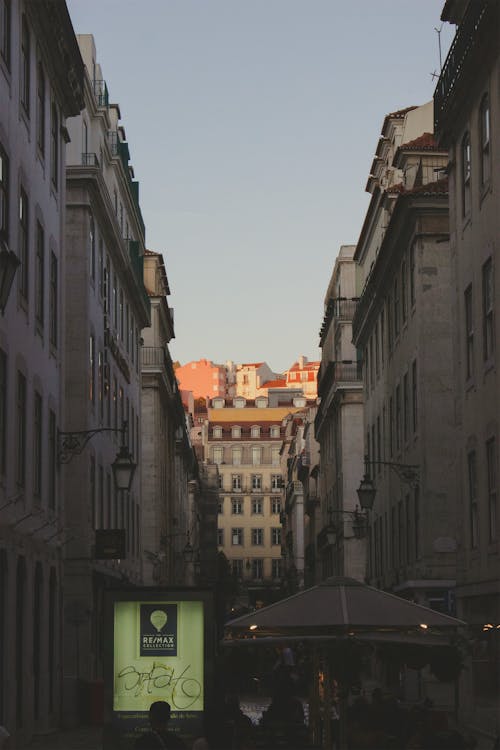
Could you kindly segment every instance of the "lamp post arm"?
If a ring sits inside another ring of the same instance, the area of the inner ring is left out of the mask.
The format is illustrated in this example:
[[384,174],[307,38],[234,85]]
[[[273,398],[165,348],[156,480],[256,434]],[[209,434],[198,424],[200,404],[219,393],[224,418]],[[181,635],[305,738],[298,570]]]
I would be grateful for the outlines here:
[[369,475],[368,467],[373,466],[387,466],[390,468],[396,473],[400,480],[412,486],[418,486],[419,482],[419,474],[420,466],[418,465],[405,464],[378,460],[373,461],[369,460],[365,456],[365,473]]
[[124,421],[121,428],[109,428],[105,427],[84,431],[72,431],[64,432],[58,430],[58,461],[60,464],[69,463],[75,455],[80,455],[85,447],[96,434],[107,432],[120,433],[122,446],[126,446],[126,434],[128,423]]

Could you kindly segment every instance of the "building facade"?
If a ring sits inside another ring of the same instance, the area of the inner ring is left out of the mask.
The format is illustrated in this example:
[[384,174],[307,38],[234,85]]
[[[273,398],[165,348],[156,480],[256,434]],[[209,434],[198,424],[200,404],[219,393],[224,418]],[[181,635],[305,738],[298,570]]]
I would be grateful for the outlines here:
[[348,576],[364,581],[366,576],[366,548],[364,515],[358,511],[356,490],[363,471],[363,400],[362,365],[352,340],[352,321],[357,302],[357,270],[354,259],[355,246],[342,246],[336,259],[324,302],[324,318],[320,334],[322,357],[318,380],[318,391],[321,398],[315,420],[315,435],[320,447],[320,457],[318,481],[320,502],[318,513],[318,525],[316,569],[320,580],[332,575]]
[[234,577],[240,584],[242,596],[255,607],[256,602],[269,603],[278,595],[282,573],[281,547],[282,543],[280,514],[283,506],[283,480],[280,463],[280,451],[283,432],[282,422],[285,416],[298,408],[291,403],[287,407],[269,408],[267,397],[258,397],[254,402],[237,395],[229,403],[224,399],[212,399],[205,428],[204,438],[207,463],[218,466],[219,478],[218,547],[229,560]]
[[435,128],[440,145],[448,151],[451,265],[452,313],[454,318],[452,359],[453,363],[458,452],[456,489],[459,536],[456,597],[458,614],[470,623],[473,636],[472,670],[464,676],[461,686],[461,712],[464,718],[491,738],[498,735],[500,655],[500,514],[498,508],[500,404],[500,377],[498,371],[500,347],[499,195],[500,183],[500,10],[497,2],[457,0],[447,0],[441,19],[456,25],[456,33],[434,94]]
[[0,724],[6,724],[19,747],[34,734],[60,724],[61,671],[62,532],[67,512],[57,465],[57,432],[63,421],[64,319],[62,301],[64,267],[65,173],[66,119],[79,113],[83,106],[83,65],[65,2],[39,3],[14,0],[1,6],[0,65],[0,249],[2,264],[9,253],[18,257],[18,268],[0,322]]
[[445,612],[453,613],[457,540],[456,497],[457,490],[453,383],[451,290],[447,179],[442,177],[447,158],[432,139],[432,106],[426,105],[386,116],[379,142],[384,144],[367,183],[372,197],[354,256],[361,274],[362,290],[353,321],[353,342],[363,354],[364,441],[368,472],[377,490],[374,507],[369,516],[368,579],[372,584]]
[[[79,35],[78,41],[85,67],[84,84],[85,110],[67,122],[70,141],[67,148],[65,257],[63,297],[65,324],[62,335],[64,348],[64,407],[59,448],[60,474],[65,510],[65,528],[62,536],[64,555],[64,717],[69,725],[81,718],[82,697],[102,675],[103,643],[103,592],[108,585],[141,581],[140,529],[141,449],[141,330],[150,323],[150,303],[143,284],[144,225],[138,200],[138,189],[129,160],[129,151],[117,104],[110,104],[108,90],[98,63],[92,35]],[[112,465],[121,445],[126,444],[137,467],[129,492],[118,490],[113,480]],[[97,541],[111,531],[121,536],[122,549],[109,559]],[[91,440],[84,440],[75,451],[71,445],[75,433],[92,431]]]
[[215,364],[211,361],[204,359],[189,362],[184,365],[176,367],[175,373],[181,390],[186,391],[192,391],[194,398],[207,398],[224,397],[226,394],[226,369],[224,365]]

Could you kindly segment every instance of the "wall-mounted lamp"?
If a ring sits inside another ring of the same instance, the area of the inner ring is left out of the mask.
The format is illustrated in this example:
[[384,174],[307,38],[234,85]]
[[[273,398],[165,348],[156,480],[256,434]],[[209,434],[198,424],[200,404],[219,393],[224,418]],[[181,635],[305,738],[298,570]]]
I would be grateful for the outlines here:
[[111,466],[117,490],[130,490],[136,467],[129,450],[126,441],[127,429],[128,423],[124,421],[121,428],[98,428],[86,431],[74,431],[68,432],[58,431],[58,460],[60,464],[68,463],[72,460],[74,456],[81,454],[88,442],[97,434],[106,432],[121,433],[121,443],[119,451],[114,461]]
[[419,486],[419,466],[385,461],[370,461],[365,455],[365,470],[364,475],[357,492],[361,507],[367,510],[372,510],[377,490],[370,476],[369,469],[370,466],[387,466],[395,472],[401,481],[415,488]]

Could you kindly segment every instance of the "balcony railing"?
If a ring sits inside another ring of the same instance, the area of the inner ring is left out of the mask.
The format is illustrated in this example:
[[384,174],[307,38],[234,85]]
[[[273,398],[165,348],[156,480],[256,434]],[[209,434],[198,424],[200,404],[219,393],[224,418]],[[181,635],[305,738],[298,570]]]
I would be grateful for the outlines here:
[[464,74],[467,58],[479,42],[483,45],[483,31],[495,26],[491,21],[498,0],[476,0],[470,2],[463,18],[459,26],[449,51],[435,89],[434,100],[435,132],[441,133],[446,110],[457,87]]
[[93,84],[95,98],[98,106],[101,107],[109,107],[109,94],[105,80],[94,80]]
[[344,360],[346,361],[332,361],[328,363],[326,367],[322,364],[318,373],[318,394],[322,396],[330,384],[336,383],[356,383],[362,380],[362,361]]
[[91,167],[99,167],[99,162],[98,158],[96,154],[92,152],[88,152],[86,153],[82,153],[82,166]]
[[329,327],[331,320],[335,318],[341,321],[352,321],[356,308],[358,298],[340,298],[330,298],[329,302],[328,302],[320,332],[320,340],[322,340]]

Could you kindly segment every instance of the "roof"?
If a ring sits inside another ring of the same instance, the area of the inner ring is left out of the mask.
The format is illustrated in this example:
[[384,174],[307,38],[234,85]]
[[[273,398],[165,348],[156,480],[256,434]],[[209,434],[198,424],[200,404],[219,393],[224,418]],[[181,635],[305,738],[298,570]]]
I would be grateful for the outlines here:
[[403,119],[406,115],[409,112],[417,108],[417,105],[412,105],[407,107],[390,113],[386,115],[386,118],[398,118]]
[[228,422],[236,424],[240,424],[244,422],[260,423],[279,422],[290,413],[298,411],[301,407],[295,407],[291,405],[280,407],[262,408],[254,407],[236,408],[208,409],[209,422],[220,424]]
[[284,379],[276,379],[278,380],[273,380],[267,381],[263,384],[262,384],[261,388],[277,388],[286,387],[286,380]]
[[407,150],[407,149],[424,150],[433,150],[438,148],[438,145],[435,139],[433,134],[428,132],[424,132],[423,134],[415,139],[406,143],[401,144],[400,148]]
[[145,255],[152,256],[156,256],[160,254],[156,252],[148,249],[146,248],[144,252]]
[[244,363],[239,366],[242,367],[246,367],[257,368],[261,367],[264,363],[265,362],[258,362],[256,363]]
[[402,191],[403,194],[408,195],[413,195],[417,194],[422,195],[443,195],[448,194],[448,178],[445,177],[438,180],[418,186],[406,191]]
[[295,362],[290,368],[289,371],[304,370],[313,370],[319,368],[320,364],[320,361],[314,361],[310,362],[308,361],[301,366],[299,362]]

